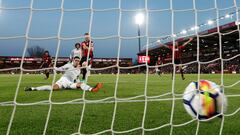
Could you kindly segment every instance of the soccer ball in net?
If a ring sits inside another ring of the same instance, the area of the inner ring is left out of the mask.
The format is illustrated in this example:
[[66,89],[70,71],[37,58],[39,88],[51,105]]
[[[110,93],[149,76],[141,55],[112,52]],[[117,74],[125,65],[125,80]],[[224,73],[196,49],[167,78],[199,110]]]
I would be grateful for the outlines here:
[[[220,86],[213,82],[206,80],[202,80],[198,82],[192,82],[187,86],[183,95],[183,103],[186,110],[191,116],[195,118],[198,117],[198,119],[206,119],[210,118],[219,114],[221,114],[223,108],[223,112],[227,111],[226,110],[227,104],[227,100],[225,96],[222,92],[222,90],[220,87]],[[199,91],[198,89],[199,87]]]

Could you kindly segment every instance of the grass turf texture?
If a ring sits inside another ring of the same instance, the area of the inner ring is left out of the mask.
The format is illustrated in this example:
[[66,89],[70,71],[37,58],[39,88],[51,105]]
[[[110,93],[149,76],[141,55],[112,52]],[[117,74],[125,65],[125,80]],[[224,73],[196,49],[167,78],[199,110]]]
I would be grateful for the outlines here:
[[[27,135],[38,134],[42,134],[47,116],[49,105],[33,105],[31,106],[17,106],[16,111],[11,130],[11,134],[22,134]],[[77,132],[79,124],[83,106],[82,104],[67,104],[65,105],[53,105],[47,130],[47,134],[65,135]],[[86,104],[81,131],[81,133],[87,134],[99,132],[105,130],[110,129],[111,125],[114,107],[114,103],[102,103],[100,104]],[[143,116],[144,110],[144,102],[126,103],[122,102],[117,104],[116,116],[114,122],[114,131],[123,131],[143,126],[142,125]],[[172,100],[163,100],[161,101],[147,102],[147,108],[144,126],[146,129],[158,127],[170,123],[172,104]],[[44,80],[42,75],[28,75],[24,74],[21,83],[17,99],[17,103],[25,103],[36,102],[44,100],[48,100],[50,92],[44,91],[24,92],[24,86],[38,86],[51,84],[52,80],[52,75],[49,80]],[[142,74],[138,75],[120,75],[117,92],[117,98],[128,98],[144,94],[146,75]],[[92,100],[101,99],[114,96],[114,93],[117,75],[91,75],[88,81],[90,85],[93,85],[100,81],[104,83],[104,88],[97,93],[86,92],[85,99]],[[156,75],[148,75],[147,96],[156,96],[172,92],[172,84],[171,75],[164,75],[160,76]],[[20,75],[0,74],[0,102],[13,101],[19,77]],[[225,135],[236,135],[240,134],[239,126],[240,124],[240,111],[234,115],[229,117],[225,117],[223,133]],[[52,97],[52,102],[62,102],[82,98],[83,92],[79,90],[65,90],[53,92]],[[219,134],[221,123],[221,118],[216,118],[208,122],[200,122],[199,135],[212,135]],[[185,111],[181,100],[175,100],[173,120],[173,124],[179,124],[187,122],[191,120],[191,117]],[[13,108],[13,106],[4,106],[0,105],[0,134],[6,134],[7,128]],[[175,80],[174,90],[175,94],[182,94],[186,86],[192,81],[197,80],[197,75],[192,74],[186,75],[186,80],[182,80],[178,73]],[[197,124],[197,120],[191,123],[183,126],[173,128],[173,134],[178,135],[186,135],[195,134]],[[237,109],[240,107],[240,97],[228,97],[228,105],[227,114],[233,113]],[[240,74],[233,75],[227,74],[224,77],[224,85],[228,85],[232,84],[240,79]],[[151,132],[145,131],[146,135],[166,134],[170,134],[170,126],[167,126]],[[220,83],[221,77],[219,74],[212,75],[202,74],[200,78]],[[233,87],[225,89],[226,95],[240,94],[240,84]],[[126,134],[128,135],[141,134],[142,130],[141,129]],[[172,95],[161,96],[161,99],[167,99],[172,98]],[[143,100],[143,97],[140,97],[135,100]],[[105,133],[111,135],[111,132],[109,132]],[[58,74],[57,79],[61,76]],[[178,98],[182,96],[175,96]]]

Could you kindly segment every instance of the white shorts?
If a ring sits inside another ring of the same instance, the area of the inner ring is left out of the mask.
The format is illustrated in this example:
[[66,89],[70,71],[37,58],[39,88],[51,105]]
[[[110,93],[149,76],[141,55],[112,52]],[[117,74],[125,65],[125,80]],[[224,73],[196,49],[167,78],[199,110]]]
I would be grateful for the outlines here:
[[59,87],[61,89],[76,89],[76,86],[78,84],[70,81],[65,77],[61,77],[56,83]]

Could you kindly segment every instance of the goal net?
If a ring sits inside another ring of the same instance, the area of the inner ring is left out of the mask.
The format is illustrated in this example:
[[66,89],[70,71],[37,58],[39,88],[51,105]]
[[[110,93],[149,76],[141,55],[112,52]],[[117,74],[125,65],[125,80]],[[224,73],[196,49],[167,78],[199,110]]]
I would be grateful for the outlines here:
[[[236,0],[188,0],[184,1],[174,0],[91,0],[87,1],[63,0],[44,1],[38,0],[14,1],[0,0],[0,28],[4,30],[0,32],[0,43],[3,50],[3,55],[7,55],[11,51],[10,56],[17,55],[21,56],[20,63],[14,63],[18,58],[13,58],[6,63],[7,59],[2,58],[4,66],[0,68],[0,113],[4,118],[0,118],[1,124],[0,133],[8,134],[50,134],[155,134],[240,134],[238,127],[239,121],[239,112],[240,56],[239,11],[240,1]],[[58,63],[63,55],[74,48],[74,44],[83,40],[85,31],[90,34],[94,43],[94,53],[99,57],[111,57],[117,59],[112,64],[108,65],[103,61],[95,63],[106,65],[101,67],[94,66],[88,70],[93,74],[87,77],[87,83],[93,84],[99,81],[104,83],[103,91],[93,94],[84,91],[38,92],[25,92],[23,87],[33,85],[54,84],[61,75],[54,71],[50,80],[41,80],[40,73],[46,70],[52,70],[52,68],[31,68],[27,61],[32,59],[28,56],[28,48],[36,45],[49,49],[54,59],[53,67],[59,67]],[[227,111],[204,121],[190,117],[184,109],[182,98],[184,90],[191,81],[198,81],[202,79],[211,80],[224,88],[224,92],[228,99],[228,106]],[[174,63],[175,52],[161,47],[165,45],[185,44],[190,38],[194,38],[182,51],[183,60],[181,65],[185,74],[185,80],[181,80],[179,65]],[[145,61],[141,64],[133,64],[129,67],[127,63],[121,63],[123,57],[150,56],[150,62]],[[134,15],[138,13],[142,13],[144,17],[143,24],[134,25]],[[164,62],[155,64],[159,56],[164,57]],[[156,68],[160,70],[159,76],[154,74]],[[8,66],[11,64],[19,65],[14,67]],[[18,47],[15,43],[23,44]]]

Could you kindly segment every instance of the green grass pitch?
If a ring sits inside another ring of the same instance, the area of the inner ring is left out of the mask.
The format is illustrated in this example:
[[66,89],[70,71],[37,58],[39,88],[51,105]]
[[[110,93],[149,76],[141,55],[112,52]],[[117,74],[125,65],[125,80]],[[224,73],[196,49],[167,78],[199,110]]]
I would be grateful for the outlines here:
[[[45,123],[47,116],[49,105],[33,105],[29,106],[17,106],[10,134],[19,135],[33,135],[42,134],[44,129]],[[47,129],[47,134],[63,135],[77,133],[83,106],[83,104],[66,104],[64,105],[53,105]],[[86,103],[81,132],[84,134],[91,134],[105,130],[107,130],[111,128],[113,113],[115,102],[111,103],[105,103],[95,104]],[[144,102],[119,102],[117,106],[116,114],[113,127],[114,131],[123,131],[128,130],[142,126],[144,107]],[[170,123],[172,104],[172,100],[168,100],[166,99],[172,98],[171,94],[160,97],[167,100],[152,101],[147,102],[147,109],[144,124],[144,128],[149,129],[158,127]],[[17,103],[28,103],[48,100],[50,92],[44,91],[24,92],[24,86],[34,86],[47,85],[52,82],[52,77],[48,80],[44,80],[42,75],[30,75],[24,74],[21,83],[17,99]],[[129,98],[144,94],[146,75],[142,74],[136,75],[120,75],[117,91],[117,98]],[[90,76],[88,81],[91,86],[99,82],[103,82],[104,86],[102,90],[97,93],[86,92],[85,99],[90,100],[96,100],[114,96],[114,93],[117,75],[103,75],[94,75]],[[147,95],[150,96],[156,96],[172,92],[172,82],[171,75],[164,75],[160,76],[152,74],[148,76]],[[0,74],[0,102],[13,101],[17,85],[20,75]],[[235,115],[224,118],[223,135],[239,135],[240,131],[239,127],[240,123],[240,112],[237,112]],[[62,90],[53,92],[51,100],[54,102],[62,102],[82,98],[83,92],[79,90]],[[222,118],[216,118],[207,122],[200,122],[199,131],[199,135],[215,135],[219,134]],[[185,111],[181,100],[175,100],[173,119],[173,124],[175,125],[185,123],[192,119]],[[0,135],[6,134],[7,129],[13,108],[13,106],[6,106],[0,105]],[[175,80],[174,90],[175,94],[182,94],[186,86],[192,81],[197,80],[197,74],[190,74],[186,75],[186,80],[182,81],[178,73]],[[197,124],[197,120],[193,122],[183,126],[173,128],[173,135],[190,135],[195,134]],[[240,106],[240,96],[232,96],[228,98],[228,106],[226,114],[230,114],[237,110]],[[224,85],[230,85],[240,80],[240,74],[224,74]],[[145,135],[156,135],[161,134],[165,135],[170,133],[170,126],[166,126],[162,128],[151,132],[145,131]],[[200,78],[213,81],[219,84],[221,80],[221,75],[219,74],[212,75],[208,74],[201,74]],[[240,95],[240,84],[238,84],[230,88],[225,88],[226,95]],[[142,129],[127,133],[124,134],[128,135],[137,135],[142,133]],[[133,100],[144,100],[143,96]],[[107,132],[103,134],[111,134],[111,132]],[[176,98],[181,98],[181,96],[176,96]],[[59,78],[60,74],[56,77]]]

